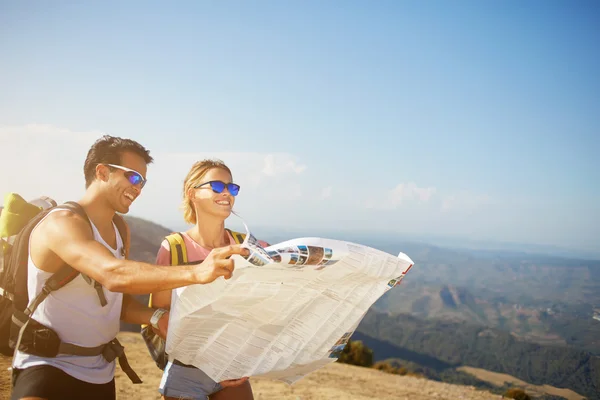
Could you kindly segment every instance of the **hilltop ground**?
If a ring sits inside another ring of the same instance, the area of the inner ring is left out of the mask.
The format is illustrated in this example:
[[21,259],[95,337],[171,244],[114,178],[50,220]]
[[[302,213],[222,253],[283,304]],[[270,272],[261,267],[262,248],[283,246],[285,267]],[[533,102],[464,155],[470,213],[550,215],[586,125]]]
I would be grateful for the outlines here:
[[458,370],[469,373],[479,379],[497,386],[502,386],[506,383],[509,383],[524,390],[531,395],[536,396],[548,395],[559,396],[569,400],[581,400],[586,398],[569,389],[558,388],[548,385],[534,385],[516,378],[512,376],[505,374],[488,371],[488,370],[465,366],[463,367],[459,367]]
[[[498,399],[502,397],[466,386],[453,385],[412,377],[387,374],[373,369],[357,367],[344,364],[334,363],[306,377],[292,386],[276,381],[251,378],[255,400],[327,400],[346,399],[353,400],[376,399],[407,399],[416,400],[439,399],[454,399],[477,400]],[[161,374],[152,361],[139,334],[122,332],[118,337],[126,348],[128,358],[132,366],[145,383],[138,385],[132,385],[121,370],[117,367],[117,396],[118,400],[133,399],[141,399],[145,400],[160,399],[157,390]],[[9,398],[10,373],[7,369],[10,365],[10,358],[0,356],[0,400]]]

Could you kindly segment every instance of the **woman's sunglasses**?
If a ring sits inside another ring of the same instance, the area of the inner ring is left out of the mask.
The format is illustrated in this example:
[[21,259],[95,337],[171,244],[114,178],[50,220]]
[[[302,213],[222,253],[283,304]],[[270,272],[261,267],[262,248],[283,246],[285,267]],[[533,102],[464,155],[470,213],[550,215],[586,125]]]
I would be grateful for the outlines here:
[[125,171],[124,175],[132,185],[136,185],[141,184],[140,188],[143,188],[147,182],[147,180],[143,178],[141,174],[140,173],[136,171],[122,166],[111,164],[106,164],[107,166]]
[[222,181],[210,181],[194,186],[194,188],[199,188],[205,185],[209,184],[214,193],[222,193],[226,186],[231,196],[237,196],[239,192],[240,186],[236,184],[232,183],[226,183]]

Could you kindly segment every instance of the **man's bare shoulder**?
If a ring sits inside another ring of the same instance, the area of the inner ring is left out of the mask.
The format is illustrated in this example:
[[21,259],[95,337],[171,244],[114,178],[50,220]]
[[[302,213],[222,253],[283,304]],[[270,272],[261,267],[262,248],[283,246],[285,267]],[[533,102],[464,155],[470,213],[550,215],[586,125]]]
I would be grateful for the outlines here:
[[65,263],[59,254],[60,250],[65,248],[65,244],[93,239],[93,234],[88,221],[81,216],[73,212],[66,210],[56,210],[47,215],[39,225],[34,230],[30,238],[30,255],[36,267],[47,272],[55,272]]
[[82,216],[74,212],[66,210],[58,210],[50,213],[38,226],[35,233],[40,233],[51,234],[51,237],[58,238],[67,235],[72,237],[74,235],[79,236],[83,238],[92,236],[92,233],[89,221]]

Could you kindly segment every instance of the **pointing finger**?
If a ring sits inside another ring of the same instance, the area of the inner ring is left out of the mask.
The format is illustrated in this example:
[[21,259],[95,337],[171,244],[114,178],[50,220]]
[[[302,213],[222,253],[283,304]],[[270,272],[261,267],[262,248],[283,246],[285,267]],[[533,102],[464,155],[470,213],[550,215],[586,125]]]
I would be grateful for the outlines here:
[[245,255],[249,255],[249,250],[245,248],[242,248],[241,245],[231,245],[223,248],[222,253],[224,257],[228,257],[234,254]]

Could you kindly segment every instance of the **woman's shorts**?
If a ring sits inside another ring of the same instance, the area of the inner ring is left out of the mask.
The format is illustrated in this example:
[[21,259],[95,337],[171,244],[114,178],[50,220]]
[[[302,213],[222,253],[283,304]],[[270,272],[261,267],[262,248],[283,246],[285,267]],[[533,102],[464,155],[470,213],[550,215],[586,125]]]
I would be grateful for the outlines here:
[[166,366],[159,386],[159,393],[167,397],[171,397],[198,400],[205,400],[210,395],[222,389],[222,386],[199,369],[176,362],[169,361]]

